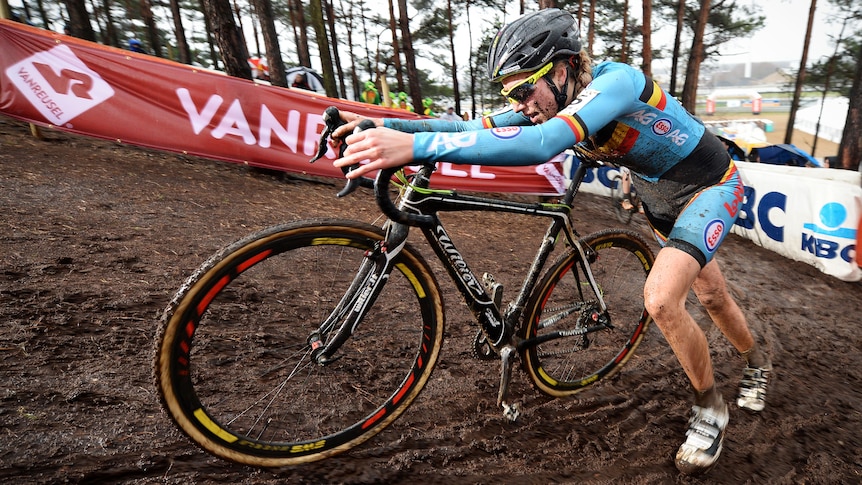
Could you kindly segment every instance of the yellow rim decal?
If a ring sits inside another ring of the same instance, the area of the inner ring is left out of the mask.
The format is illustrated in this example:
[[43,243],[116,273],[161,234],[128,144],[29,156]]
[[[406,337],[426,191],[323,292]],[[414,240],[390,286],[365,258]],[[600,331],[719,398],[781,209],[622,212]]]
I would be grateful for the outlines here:
[[424,290],[415,276],[409,269],[407,266],[401,263],[395,265],[408,279],[410,281],[417,293],[419,298],[425,298]]
[[201,408],[194,411],[194,415],[198,420],[202,424],[211,432],[224,441],[230,443],[234,442],[239,438],[229,433],[214,423]]

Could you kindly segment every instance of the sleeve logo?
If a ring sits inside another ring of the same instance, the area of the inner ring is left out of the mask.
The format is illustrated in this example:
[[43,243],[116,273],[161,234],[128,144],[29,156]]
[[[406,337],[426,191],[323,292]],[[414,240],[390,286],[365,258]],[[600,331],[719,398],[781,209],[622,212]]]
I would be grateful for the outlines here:
[[498,138],[503,139],[510,139],[516,137],[521,131],[521,127],[517,126],[508,126],[506,127],[498,127],[491,130],[492,135]]

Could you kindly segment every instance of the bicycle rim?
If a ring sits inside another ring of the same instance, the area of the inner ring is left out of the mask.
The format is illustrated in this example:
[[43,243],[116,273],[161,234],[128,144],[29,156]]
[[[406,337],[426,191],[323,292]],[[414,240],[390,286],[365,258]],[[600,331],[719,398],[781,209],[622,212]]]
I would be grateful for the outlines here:
[[[367,250],[383,236],[377,228],[359,223],[317,221],[269,228],[217,253],[186,282],[164,315],[156,347],[155,376],[162,403],[181,430],[205,450],[224,459],[255,466],[282,466],[318,460],[351,449],[382,430],[409,406],[426,383],[437,358],[443,335],[442,307],[438,288],[426,264],[408,247],[395,259],[395,268],[368,315],[334,356],[334,361],[322,367],[312,360],[309,336],[336,307],[354,277]],[[322,342],[330,335],[323,331]]]
[[597,297],[580,266],[580,255],[575,250],[563,255],[550,269],[531,298],[521,331],[522,338],[534,338],[558,331],[570,331],[576,335],[556,339],[525,349],[522,354],[522,361],[535,386],[544,393],[554,396],[563,396],[573,394],[617,372],[628,360],[641,341],[651,319],[644,309],[643,290],[646,277],[653,263],[653,255],[647,244],[634,232],[622,230],[608,230],[586,236],[583,241],[595,251],[590,263],[591,270],[608,309],[607,316],[613,328],[598,329],[592,314],[598,311]]

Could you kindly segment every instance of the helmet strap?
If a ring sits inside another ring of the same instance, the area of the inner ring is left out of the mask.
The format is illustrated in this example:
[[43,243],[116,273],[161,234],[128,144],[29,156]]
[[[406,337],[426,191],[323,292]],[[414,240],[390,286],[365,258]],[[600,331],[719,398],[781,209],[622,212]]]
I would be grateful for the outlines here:
[[554,70],[553,70],[543,77],[553,94],[558,107],[558,111],[561,111],[567,104],[567,92],[566,94],[571,73],[571,68],[567,63],[566,68],[566,78],[562,92],[560,90],[552,81]]

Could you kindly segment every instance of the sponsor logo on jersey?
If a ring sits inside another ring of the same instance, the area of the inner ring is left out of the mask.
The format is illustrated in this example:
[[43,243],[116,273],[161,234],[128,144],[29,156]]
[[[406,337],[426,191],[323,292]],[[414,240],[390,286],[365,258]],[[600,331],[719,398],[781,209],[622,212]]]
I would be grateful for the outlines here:
[[656,135],[661,136],[667,135],[673,129],[673,124],[671,120],[666,118],[662,118],[655,121],[652,126],[652,130]]
[[521,127],[517,126],[508,126],[506,127],[498,127],[491,130],[492,135],[498,138],[503,139],[510,139],[516,137],[521,131]]
[[722,241],[725,227],[724,222],[719,219],[715,219],[706,226],[704,233],[704,245],[708,252],[713,253],[721,241]]

